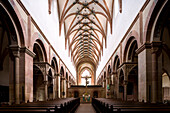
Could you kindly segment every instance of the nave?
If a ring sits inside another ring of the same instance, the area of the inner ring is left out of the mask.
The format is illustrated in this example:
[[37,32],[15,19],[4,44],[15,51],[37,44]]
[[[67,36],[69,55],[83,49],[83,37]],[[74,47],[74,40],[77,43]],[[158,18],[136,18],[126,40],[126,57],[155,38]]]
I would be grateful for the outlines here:
[[38,112],[75,113],[87,112],[108,113],[126,111],[170,111],[170,15],[169,11],[170,5],[170,0],[79,0],[33,0],[0,0],[0,112]]

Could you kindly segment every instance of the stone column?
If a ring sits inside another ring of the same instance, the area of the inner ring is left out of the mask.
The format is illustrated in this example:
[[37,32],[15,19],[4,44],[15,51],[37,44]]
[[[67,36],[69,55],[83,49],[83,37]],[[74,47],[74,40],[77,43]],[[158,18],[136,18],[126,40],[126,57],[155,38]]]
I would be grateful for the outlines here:
[[114,76],[114,74],[112,74],[111,77],[111,84],[113,85],[114,84],[113,80]]
[[127,87],[128,81],[126,80],[124,80],[124,100],[127,101]]
[[14,56],[15,62],[15,102],[16,104],[20,104],[19,88],[19,63],[20,51],[20,47],[16,45],[12,45],[11,47],[10,45],[10,49],[11,49]]
[[160,43],[154,42],[152,44],[152,49],[151,47],[152,53],[152,77],[151,84],[152,84],[151,89],[151,93],[152,97],[151,95],[151,101],[152,103],[156,103],[158,100],[158,77],[157,62],[157,53],[160,46]]
[[56,97],[56,77],[54,75],[53,80],[53,101]]
[[109,77],[107,75],[106,80],[106,98],[109,98],[109,89],[108,91],[107,87],[109,84]]
[[103,88],[107,87],[106,86],[106,80],[104,78],[103,83]]
[[64,93],[63,98],[66,98],[66,91],[67,91],[66,87],[67,87],[66,83],[66,79],[64,77],[63,80],[63,95]]
[[55,78],[55,82],[56,84],[55,85],[56,89],[55,94],[56,92],[55,98],[59,98],[59,87],[60,89],[59,85],[60,87],[59,82],[60,84],[59,78],[60,74],[58,73],[56,73],[54,74]]
[[44,81],[44,86],[45,90],[44,94],[45,92],[44,97],[45,101],[47,101],[48,97],[48,81]]
[[55,91],[52,92],[55,94],[55,98],[54,99],[58,98],[58,92],[57,94],[58,86],[58,79],[57,81],[58,78],[56,72],[54,75],[55,80],[54,78],[54,81],[55,85],[54,83]]
[[61,98],[60,91],[61,87],[60,89],[61,85],[60,87],[60,74],[58,72],[57,77],[57,83],[58,85],[57,90],[58,94],[58,98]]
[[68,96],[68,91],[69,85],[69,81],[67,79],[66,84],[66,99]]
[[69,88],[71,88],[71,80],[69,83]]
[[104,79],[103,82],[103,87],[105,92],[103,93],[104,95],[105,98],[106,96],[106,92],[105,94],[106,90],[106,79]]
[[60,94],[61,98],[64,98],[63,94],[64,90],[63,78],[62,75],[60,81],[61,79],[60,83],[61,82],[60,90],[61,88],[60,92],[61,90]]
[[116,77],[116,73],[114,72],[112,72],[112,80],[113,92],[113,98],[116,98],[117,93],[116,80],[115,81]]
[[15,92],[16,104],[19,104],[20,103],[19,96],[19,56],[15,56]]

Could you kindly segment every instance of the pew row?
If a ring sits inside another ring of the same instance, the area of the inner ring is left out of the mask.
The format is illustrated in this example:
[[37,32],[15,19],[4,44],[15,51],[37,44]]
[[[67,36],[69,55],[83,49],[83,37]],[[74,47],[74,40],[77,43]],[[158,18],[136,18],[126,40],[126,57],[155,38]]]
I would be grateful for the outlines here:
[[34,102],[22,104],[17,105],[3,106],[0,107],[0,112],[4,113],[5,112],[16,112],[16,113],[20,112],[33,113],[31,112],[38,113],[45,113],[43,112],[48,113],[74,113],[77,108],[80,104],[80,98],[67,98],[65,99],[60,99],[49,101],[44,101]]
[[153,111],[157,112],[170,111],[170,106],[161,104],[157,104],[145,103],[136,102],[120,101],[116,101],[112,99],[96,98],[92,98],[92,104],[97,113],[111,113],[125,111],[139,111],[137,112],[143,111],[141,112],[146,111]]

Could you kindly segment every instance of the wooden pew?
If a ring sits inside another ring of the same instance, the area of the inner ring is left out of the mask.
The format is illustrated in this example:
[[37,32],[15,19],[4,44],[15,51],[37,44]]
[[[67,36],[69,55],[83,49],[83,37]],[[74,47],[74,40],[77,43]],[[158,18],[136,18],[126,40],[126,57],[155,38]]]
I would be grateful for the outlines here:
[[125,101],[116,101],[111,99],[97,98],[93,98],[92,100],[92,104],[95,109],[97,112],[98,113],[111,113],[115,112],[128,111],[141,111],[139,112],[146,111],[153,111],[157,112],[162,111],[160,112],[165,111],[170,111],[170,106],[167,106],[163,104],[158,104],[144,103]]
[[0,112],[18,112],[16,113],[21,112],[25,112],[29,113],[34,112],[39,113],[37,112],[41,113],[45,113],[43,112],[50,113],[54,112],[57,113],[74,113],[77,108],[80,104],[80,98],[68,98],[66,99],[59,99],[51,101],[35,102],[28,103],[24,104],[15,105],[0,107]]

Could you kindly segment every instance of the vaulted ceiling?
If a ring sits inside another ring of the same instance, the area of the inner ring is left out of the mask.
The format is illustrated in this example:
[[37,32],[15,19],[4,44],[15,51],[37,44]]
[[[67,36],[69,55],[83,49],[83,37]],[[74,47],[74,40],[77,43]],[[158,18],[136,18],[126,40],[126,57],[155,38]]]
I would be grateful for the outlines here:
[[[96,68],[99,63],[101,56],[103,53],[103,46],[107,39],[107,24],[109,23],[111,31],[112,33],[112,26],[113,8],[114,0],[58,0],[60,23],[59,29],[61,35],[61,29],[65,29],[65,45],[68,50],[72,60],[76,66],[83,63],[86,64],[89,62],[89,64],[94,64],[92,65]],[[64,28],[61,27],[64,26]]]

